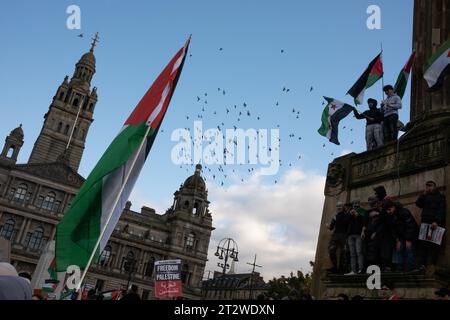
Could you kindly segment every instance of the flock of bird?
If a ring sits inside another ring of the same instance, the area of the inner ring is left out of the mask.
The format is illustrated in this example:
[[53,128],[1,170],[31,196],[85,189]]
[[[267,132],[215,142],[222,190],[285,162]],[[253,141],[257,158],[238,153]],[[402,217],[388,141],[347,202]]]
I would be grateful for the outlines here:
[[[239,166],[248,166],[244,169],[237,170],[235,165],[229,166],[233,168],[229,171],[225,160],[230,156],[232,160],[235,157],[234,150],[228,150],[227,145],[238,144],[237,138],[232,139],[226,137],[225,133],[227,129],[235,129],[242,128],[246,130],[245,126],[241,125],[243,121],[249,121],[253,123],[252,127],[258,127],[257,122],[263,120],[263,115],[259,113],[246,102],[242,101],[238,103],[225,106],[219,106],[217,102],[212,103],[207,100],[216,100],[229,94],[227,90],[221,87],[217,87],[217,91],[211,93],[205,92],[194,96],[193,102],[196,103],[196,108],[191,108],[192,112],[185,115],[186,123],[190,125],[184,128],[190,132],[193,121],[200,120],[214,121],[216,125],[208,127],[217,128],[221,135],[206,143],[210,146],[209,150],[216,150],[219,146],[217,139],[222,140],[223,150],[223,154],[217,154],[213,151],[203,156],[203,159],[214,160],[220,160],[220,156],[223,156],[223,164],[216,164],[210,165],[202,164],[203,170],[203,176],[206,181],[211,180],[223,187],[229,179],[238,180],[244,183],[260,165],[251,164],[247,156],[247,163],[239,164]],[[276,112],[284,112],[282,110],[290,110],[290,115],[296,120],[301,120],[302,113],[299,107],[282,107],[282,103],[275,99],[273,106]],[[179,159],[184,156],[180,154],[177,160],[185,160],[187,164],[178,166],[190,174],[193,170],[195,164],[191,162],[190,154],[184,154],[185,159]],[[292,128],[286,138],[289,143],[301,143],[303,138],[299,134],[295,132],[296,128]],[[203,150],[206,150],[203,133],[197,127],[197,132],[190,135],[198,138],[190,142],[193,144],[200,143]],[[288,86],[283,86],[280,90],[280,94],[288,94],[293,91]],[[278,147],[272,150],[270,146],[261,148],[269,154],[274,151],[279,152]],[[298,162],[302,160],[302,155],[298,153],[294,160]],[[310,93],[314,90],[314,86],[309,86],[305,93]],[[291,160],[286,165],[291,167],[296,163]],[[279,167],[286,164],[280,158]],[[221,46],[217,51],[221,52],[224,50]],[[279,137],[278,141],[280,145],[283,139]],[[278,183],[278,179],[273,179],[274,184]],[[164,134],[164,129],[160,129],[160,134]],[[284,54],[285,50],[281,48],[280,53]],[[77,36],[83,38],[83,32]],[[244,172],[248,175],[245,177],[241,176]],[[301,150],[300,145],[294,149]],[[280,124],[276,124],[276,128],[280,128]],[[323,143],[322,147],[326,148],[326,143]],[[332,151],[330,156],[335,156]],[[192,53],[188,56],[192,58]],[[347,129],[344,125],[342,129]],[[259,135],[259,130],[255,132]],[[247,150],[251,147],[247,145]],[[325,105],[324,101],[321,105]],[[284,131],[287,129],[283,127]]]
[[[196,132],[192,132],[191,136],[196,137],[192,143],[193,144],[199,143],[203,146],[203,150],[207,150],[206,144],[211,147],[210,150],[216,150],[219,146],[218,139],[223,141],[223,154],[224,164],[216,164],[210,165],[202,164],[203,170],[203,176],[205,181],[212,180],[217,185],[223,186],[231,179],[239,181],[243,183],[250,178],[250,175],[258,169],[260,165],[253,165],[247,157],[246,159],[247,163],[238,165],[247,167],[237,169],[233,164],[229,170],[225,161],[228,157],[235,158],[234,150],[228,150],[227,144],[233,144],[237,146],[237,138],[233,140],[225,135],[226,129],[235,129],[242,128],[246,130],[247,126],[242,125],[242,121],[250,121],[252,127],[259,127],[257,123],[263,119],[263,115],[257,111],[247,101],[239,101],[238,103],[226,105],[225,101],[220,102],[220,98],[229,95],[228,89],[222,87],[218,87],[212,92],[204,92],[194,96],[193,101],[195,108],[190,108],[191,112],[184,115],[187,122],[188,126],[183,129],[190,131],[194,121],[198,120],[213,121],[214,125],[208,126],[208,128],[217,128],[221,135],[211,141],[205,142],[203,134],[198,127]],[[286,107],[282,104],[281,99],[275,99],[273,104],[274,112],[289,112],[292,118],[296,120],[301,120],[302,116],[302,112],[299,107]],[[290,128],[289,133],[285,138],[277,138],[280,145],[285,139],[289,143],[295,143],[300,144],[304,138],[295,130],[301,127],[297,125]],[[179,168],[184,169],[188,174],[192,172],[195,164],[191,162],[190,154],[180,154],[178,160],[183,157],[190,164],[180,165]],[[280,168],[285,165],[291,167],[302,160],[302,155],[298,154],[295,158],[285,164],[282,159],[278,160]],[[220,160],[221,154],[218,155],[213,151],[209,154],[205,154],[204,159],[215,160]],[[284,86],[280,90],[280,95],[292,93],[291,88]],[[267,149],[261,148],[269,154],[273,151],[279,151],[277,147],[273,150],[268,145]],[[313,92],[315,86],[309,86],[306,91],[306,94]],[[273,183],[278,184],[277,176],[274,176]],[[293,148],[301,151],[301,144]],[[283,125],[283,132],[288,129]],[[280,124],[276,124],[276,128],[280,128]],[[327,144],[325,143],[321,146],[325,148]],[[335,156],[332,151],[330,156]],[[281,49],[281,55],[285,51]],[[317,124],[320,125],[320,117]],[[346,130],[345,125],[341,129]],[[259,136],[259,130],[255,131]],[[222,47],[217,50],[223,51]],[[251,148],[246,144],[247,149]],[[256,136],[252,138],[256,141]]]

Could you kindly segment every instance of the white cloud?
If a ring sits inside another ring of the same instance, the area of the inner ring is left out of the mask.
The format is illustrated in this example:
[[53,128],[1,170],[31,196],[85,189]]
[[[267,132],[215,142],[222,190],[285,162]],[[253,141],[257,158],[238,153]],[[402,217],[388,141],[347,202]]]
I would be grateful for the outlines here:
[[297,270],[310,271],[309,261],[314,259],[324,197],[323,192],[325,177],[312,172],[306,172],[297,168],[285,172],[277,184],[266,184],[259,172],[255,172],[246,183],[237,183],[224,188],[208,182],[210,206],[213,217],[213,226],[217,229],[212,232],[206,270],[220,270],[217,266],[218,259],[214,255],[218,243],[221,239],[231,237],[239,244],[239,262],[235,264],[235,272],[248,272],[251,268],[246,262],[253,262],[254,254],[257,254],[257,264],[264,266],[260,270],[266,281],[282,275],[288,276],[291,271],[296,272]]

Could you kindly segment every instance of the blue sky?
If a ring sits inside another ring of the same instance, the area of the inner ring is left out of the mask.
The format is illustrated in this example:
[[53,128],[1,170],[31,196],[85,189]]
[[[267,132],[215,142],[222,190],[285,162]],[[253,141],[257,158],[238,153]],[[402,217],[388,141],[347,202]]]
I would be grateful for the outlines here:
[[[198,114],[203,114],[203,129],[214,128],[224,121],[224,129],[233,127],[263,129],[280,128],[282,165],[277,176],[263,177],[257,181],[260,187],[274,187],[275,180],[280,181],[289,176],[290,169],[306,173],[307,177],[325,176],[329,161],[348,151],[359,152],[365,150],[364,129],[365,123],[350,116],[342,122],[340,134],[341,146],[335,146],[317,133],[323,108],[323,94],[352,104],[352,97],[344,95],[379,51],[382,41],[385,83],[394,83],[400,70],[410,55],[412,46],[412,1],[363,0],[327,1],[97,1],[16,1],[0,4],[0,35],[2,40],[0,84],[3,93],[0,102],[0,135],[6,136],[19,123],[24,124],[25,144],[19,156],[19,162],[26,162],[42,125],[43,117],[58,86],[66,74],[71,76],[76,62],[89,49],[91,36],[98,30],[101,39],[96,49],[97,71],[91,84],[98,87],[99,98],[80,169],[82,175],[87,176],[128,115],[165,65],[192,33],[192,40],[188,57],[165,120],[135,189],[131,200],[139,205],[146,204],[161,211],[170,206],[173,193],[194,168],[177,166],[170,160],[171,150],[176,143],[170,140],[170,133],[177,128],[191,128]],[[213,209],[215,200],[220,201],[220,193],[236,186],[245,188],[252,178],[248,170],[259,166],[235,165],[227,169],[235,169],[236,180],[220,178],[216,167],[204,173],[209,186],[218,192],[210,195]],[[71,3],[81,7],[81,30],[67,30],[66,25],[66,9]],[[367,7],[373,4],[381,7],[381,30],[370,30],[366,27]],[[409,122],[409,85],[399,119]],[[365,92],[367,97],[381,98],[381,81]],[[233,217],[231,212],[219,212],[214,222],[218,224]],[[252,116],[241,116],[239,123],[237,112],[249,109]],[[289,234],[282,225],[277,225],[275,234]],[[319,216],[323,206],[318,199],[317,210]],[[257,248],[246,248],[250,257]],[[238,107],[227,115],[225,109]],[[225,182],[224,187],[216,186],[221,181]],[[282,91],[283,87],[291,89],[288,93]],[[210,244],[216,246],[215,235]],[[85,38],[76,37],[84,32]],[[224,96],[218,88],[227,92]]]

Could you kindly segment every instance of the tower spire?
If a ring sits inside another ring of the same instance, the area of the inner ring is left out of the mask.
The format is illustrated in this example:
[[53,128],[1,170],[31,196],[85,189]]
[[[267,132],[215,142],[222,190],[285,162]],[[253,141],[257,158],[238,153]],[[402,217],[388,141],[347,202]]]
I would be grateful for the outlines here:
[[99,43],[99,35],[97,31],[94,36],[95,37],[91,39],[93,40],[91,44],[90,52],[93,52],[95,47],[97,43],[98,41]]

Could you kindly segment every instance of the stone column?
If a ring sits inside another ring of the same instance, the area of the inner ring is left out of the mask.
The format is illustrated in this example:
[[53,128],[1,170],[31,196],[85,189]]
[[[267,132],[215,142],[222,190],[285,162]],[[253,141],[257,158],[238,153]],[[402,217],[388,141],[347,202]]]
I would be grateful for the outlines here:
[[8,192],[13,184],[15,180],[15,179],[14,175],[13,177],[10,177],[8,183],[6,185],[3,196],[5,198],[7,198]]
[[115,262],[114,266],[116,269],[120,269],[121,257],[123,253],[124,246],[120,244],[119,249],[117,253],[117,258]]
[[20,228],[19,233],[16,238],[16,240],[15,242],[22,245],[22,240],[21,240],[25,230],[26,223],[30,222],[28,218],[24,218],[24,219]]
[[40,193],[42,187],[43,186],[39,184],[37,187],[37,189],[33,197],[31,204],[34,206],[37,198]]
[[30,227],[30,225],[32,221],[33,220],[29,219],[28,220],[26,224],[26,228],[25,226],[24,231],[22,235],[21,236],[19,244],[22,245],[23,245],[23,243],[28,232]]

